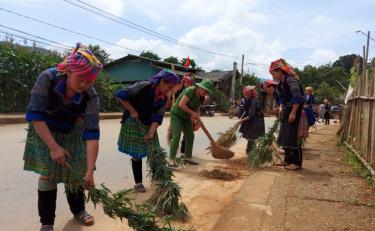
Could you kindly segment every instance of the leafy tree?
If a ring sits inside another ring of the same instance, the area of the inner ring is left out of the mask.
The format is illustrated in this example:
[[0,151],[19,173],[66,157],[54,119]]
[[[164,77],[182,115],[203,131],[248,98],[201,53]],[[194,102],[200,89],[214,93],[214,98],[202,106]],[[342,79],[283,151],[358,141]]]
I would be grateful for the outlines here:
[[322,102],[324,99],[328,99],[330,102],[334,103],[338,103],[340,100],[340,96],[342,96],[335,88],[330,86],[328,83],[324,82],[322,82],[319,86],[315,94],[316,97],[318,102]]
[[235,98],[238,99],[242,98],[242,92],[243,86],[251,85],[252,86],[258,86],[260,82],[260,80],[256,77],[254,73],[252,74],[244,74],[242,81],[242,85],[240,85],[240,83],[238,79],[236,79],[235,86]]
[[143,52],[139,55],[142,57],[148,58],[154,60],[158,61],[162,59],[156,54],[149,50],[147,51],[141,51]]
[[112,61],[111,57],[110,59],[110,54],[109,54],[103,49],[98,45],[90,45],[92,44],[88,45],[88,49],[90,49],[93,53],[99,60],[102,64],[106,64]]
[[164,59],[163,61],[168,63],[175,64],[180,64],[177,57],[171,56],[169,57]]
[[356,59],[360,56],[358,56],[354,54],[349,54],[351,55],[340,56],[338,60],[335,61],[332,65],[332,67],[342,67],[349,73],[352,66],[353,66],[355,59]]
[[4,42],[0,43],[0,112],[23,112],[26,110],[30,95],[30,92],[36,79],[41,72],[51,67],[56,66],[57,63],[61,62],[63,58],[60,54],[53,52],[46,52],[45,49],[40,49],[37,47],[27,47],[16,44],[11,40],[7,40],[10,42]]

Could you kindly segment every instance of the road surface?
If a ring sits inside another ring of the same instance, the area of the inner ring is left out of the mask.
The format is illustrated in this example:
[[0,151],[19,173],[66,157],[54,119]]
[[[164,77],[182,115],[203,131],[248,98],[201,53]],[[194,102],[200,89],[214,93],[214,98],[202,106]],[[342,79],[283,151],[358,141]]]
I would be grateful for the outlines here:
[[[40,227],[37,209],[37,189],[38,175],[32,172],[23,171],[23,159],[22,161],[26,132],[27,124],[17,124],[13,125],[6,125],[0,126],[0,155],[1,159],[0,166],[0,230],[8,231],[29,230],[39,230]],[[133,179],[130,160],[128,156],[118,152],[116,144],[120,128],[119,120],[102,120],[100,125],[101,127],[101,133],[100,148],[95,175],[96,184],[105,183],[107,187],[114,191],[124,188],[131,188],[133,185]],[[55,227],[55,230],[73,231],[78,230],[127,230],[125,225],[106,217],[100,209],[94,210],[90,204],[87,209],[95,215],[96,223],[93,227],[82,227],[73,220],[66,201],[64,193],[64,188],[61,183],[58,187],[58,192]],[[219,132],[223,132],[237,121],[221,116],[205,117],[202,119],[215,138]],[[202,130],[196,132],[193,156],[200,158],[212,158],[204,151],[209,142]],[[163,147],[167,148],[166,133],[169,123],[169,118],[166,117],[162,126],[158,129],[160,141]],[[145,182],[146,187],[150,186],[147,178]],[[144,162],[144,178],[146,178],[145,165]]]

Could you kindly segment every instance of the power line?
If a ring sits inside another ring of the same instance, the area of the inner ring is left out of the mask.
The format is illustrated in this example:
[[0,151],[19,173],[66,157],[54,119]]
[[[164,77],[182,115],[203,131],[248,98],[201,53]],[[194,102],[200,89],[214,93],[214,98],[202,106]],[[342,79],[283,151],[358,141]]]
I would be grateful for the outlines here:
[[39,41],[32,39],[28,38],[18,35],[11,33],[6,31],[0,30],[0,33],[2,33],[6,35],[12,35],[10,36],[18,38],[33,42],[40,44],[46,45],[49,46],[58,48],[62,49],[67,50],[67,48],[61,46],[48,43]]
[[[175,44],[193,49],[199,50],[210,54],[215,55],[221,56],[229,58],[238,58],[238,56],[236,56],[228,55],[212,51],[205,49],[189,44],[183,43],[175,39],[157,32],[142,26],[130,21],[114,15],[106,11],[100,9],[96,7],[82,1],[78,0],[75,0],[87,6],[96,10],[96,11],[90,9],[86,7],[72,2],[68,0],[63,0],[66,2],[70,4],[85,10],[92,13],[108,19],[115,22],[138,31],[151,35]],[[103,13],[112,16],[110,17],[103,15]],[[115,20],[118,19],[120,20]]]
[[5,9],[0,7],[0,10],[25,18],[33,21],[47,25],[61,30],[69,32],[75,34],[88,38],[98,41],[115,46],[122,48],[139,53],[143,53],[139,51],[134,49],[133,49],[114,43],[106,41],[102,39],[97,38],[90,35],[89,35],[74,31],[70,29],[60,26],[50,23],[43,21],[42,20],[27,16],[16,12]]
[[55,41],[44,38],[39,36],[33,35],[29,33],[13,28],[5,26],[0,24],[0,27],[20,33],[25,34],[32,37],[46,41],[52,43],[57,44],[68,49],[69,49],[73,46],[69,46]]

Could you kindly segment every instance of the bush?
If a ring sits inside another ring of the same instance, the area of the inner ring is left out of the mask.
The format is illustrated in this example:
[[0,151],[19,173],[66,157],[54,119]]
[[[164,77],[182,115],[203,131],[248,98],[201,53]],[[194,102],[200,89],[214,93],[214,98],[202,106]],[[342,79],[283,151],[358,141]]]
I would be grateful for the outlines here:
[[[37,78],[41,72],[56,65],[62,61],[63,57],[61,54],[40,48],[36,47],[26,47],[10,42],[0,42],[0,112],[25,112],[29,101],[31,90]],[[96,91],[97,91],[101,101],[100,110],[104,112],[111,111],[122,111],[121,106],[114,97],[115,91],[126,86],[125,85],[113,83],[105,77],[105,73],[101,73],[98,78],[95,84]]]
[[62,61],[63,57],[57,53],[34,47],[25,47],[9,42],[1,42],[0,45],[0,112],[25,112],[28,102],[29,102],[30,92],[39,74],[46,69],[51,67]]
[[112,81],[107,78],[105,73],[103,71],[98,77],[95,84],[95,88],[99,96],[100,100],[100,110],[103,112],[117,112],[122,111],[122,108],[119,102],[115,99],[114,95],[116,91],[120,89],[124,89],[126,86],[125,84],[117,83],[112,82]]
[[231,105],[230,101],[228,96],[227,96],[221,91],[215,88],[212,97],[212,102],[215,102],[218,110],[222,112],[228,112],[229,109]]

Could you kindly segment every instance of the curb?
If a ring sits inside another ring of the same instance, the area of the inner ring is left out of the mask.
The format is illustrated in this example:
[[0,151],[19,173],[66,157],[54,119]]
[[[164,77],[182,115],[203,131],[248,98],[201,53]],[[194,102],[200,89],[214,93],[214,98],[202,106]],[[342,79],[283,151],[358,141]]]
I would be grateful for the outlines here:
[[[20,124],[27,123],[27,121],[25,119],[25,115],[23,114],[1,114],[0,112],[0,125],[11,124]],[[100,116],[100,120],[113,119],[121,119],[122,117],[122,112],[109,112],[107,113],[100,113],[99,118]],[[227,113],[225,113],[217,112],[216,115],[225,116],[227,116]],[[165,116],[169,116],[169,112],[167,112],[166,111]]]
[[[0,125],[11,124],[21,124],[28,123],[25,119],[25,115],[23,114],[0,114]],[[112,119],[121,119],[122,117],[122,113],[118,112],[119,113],[115,112],[116,113],[101,113],[100,112],[99,117],[101,120]]]

